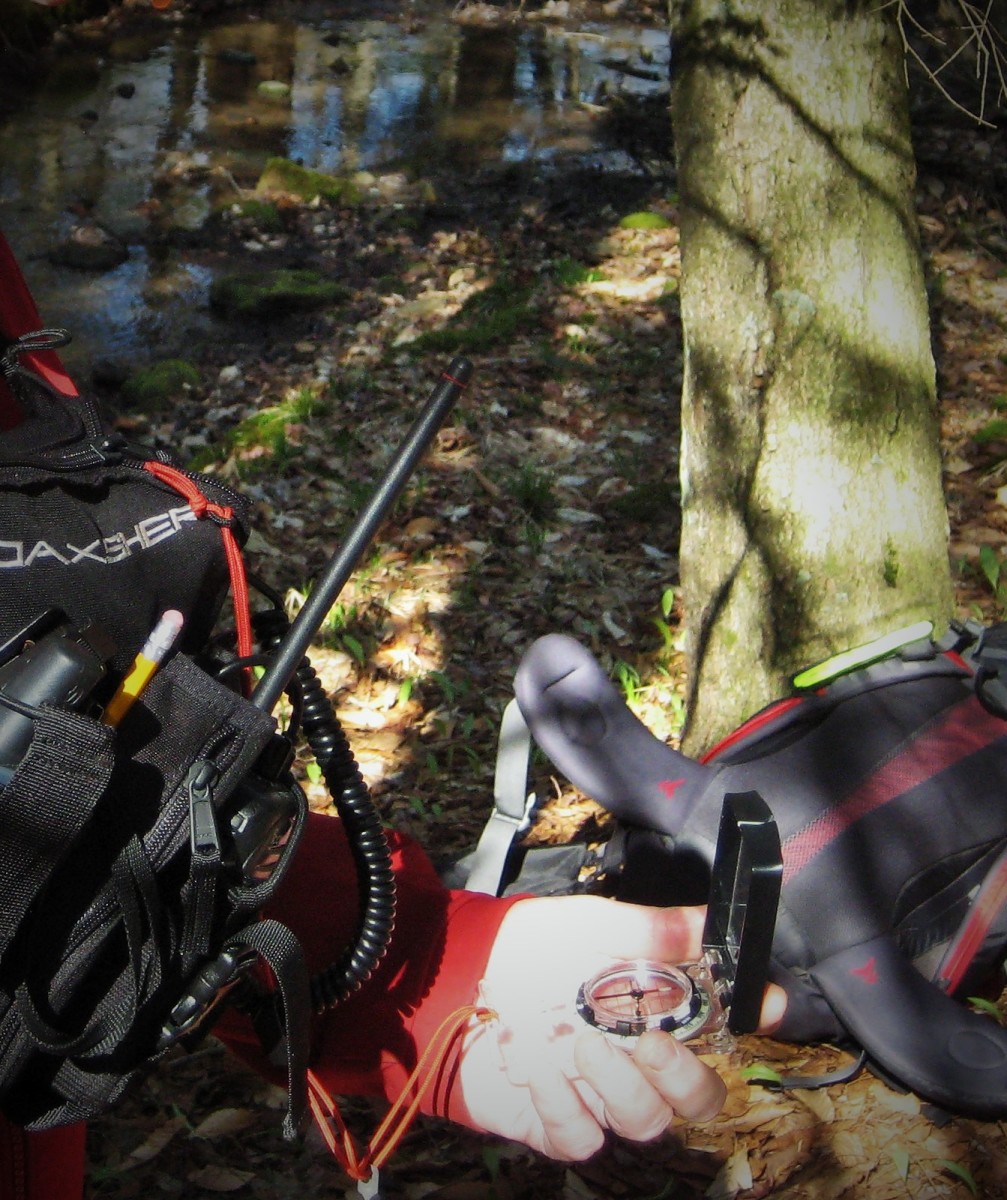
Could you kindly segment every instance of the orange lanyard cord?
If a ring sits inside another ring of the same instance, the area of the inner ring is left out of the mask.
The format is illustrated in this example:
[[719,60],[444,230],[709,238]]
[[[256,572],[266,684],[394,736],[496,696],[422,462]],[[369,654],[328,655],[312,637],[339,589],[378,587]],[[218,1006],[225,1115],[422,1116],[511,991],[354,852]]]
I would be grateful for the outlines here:
[[417,1114],[422,1100],[444,1063],[456,1039],[462,1034],[473,1017],[484,1023],[496,1018],[496,1013],[482,1006],[468,1005],[455,1010],[438,1027],[403,1088],[374,1134],[364,1154],[360,1157],[335,1102],[312,1070],[308,1072],[309,1101],[313,1115],[330,1150],[352,1180],[361,1181],[369,1180],[372,1170],[381,1167],[394,1152]]

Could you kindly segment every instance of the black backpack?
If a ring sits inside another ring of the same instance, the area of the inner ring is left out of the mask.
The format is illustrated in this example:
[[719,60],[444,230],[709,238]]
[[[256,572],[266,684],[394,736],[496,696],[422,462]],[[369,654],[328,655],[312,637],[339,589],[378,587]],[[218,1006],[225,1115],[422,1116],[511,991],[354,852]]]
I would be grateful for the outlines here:
[[[307,803],[289,773],[290,747],[271,715],[246,700],[237,684],[251,635],[247,619],[220,647],[209,640],[230,580],[239,581],[245,515],[242,502],[211,478],[185,475],[167,456],[131,446],[105,425],[92,401],[58,390],[30,365],[31,355],[59,339],[46,330],[0,343],[4,377],[20,420],[0,436],[0,1110],[31,1130],[81,1120],[107,1108],[137,1076],[178,1041],[196,1036],[223,997],[253,992],[252,967],[261,956],[280,982],[280,998],[260,997],[287,1035],[292,1091],[286,1131],[292,1133],[303,1109],[310,991],[298,942],[286,928],[257,916],[283,875],[303,825]],[[165,612],[181,615],[181,637],[144,687],[123,692],[130,703],[115,726],[107,720],[117,686],[154,653],[147,637]]]
[[[987,1118],[1007,1116],[1007,1029],[963,1003],[1007,958],[1007,692],[998,678],[1007,650],[1007,625],[985,631],[957,629],[941,647],[919,636],[879,660],[788,696],[752,718],[697,763],[665,745],[639,722],[588,650],[562,634],[541,638],[525,654],[515,678],[516,701],[505,718],[497,780],[497,809],[474,859],[462,865],[480,890],[556,892],[602,888],[624,899],[657,905],[705,901],[724,796],[755,791],[770,805],[783,845],[783,882],[773,944],[773,977],[788,990],[789,1010],[777,1036],[796,1041],[834,1040],[862,1048],[877,1070],[951,1111]],[[617,834],[598,850],[579,846],[526,851],[499,832],[520,826],[531,738],[563,774],[617,817]]]
[[[72,1122],[102,1111],[171,1046],[200,1039],[226,1002],[244,1008],[270,1055],[286,1051],[290,1099],[284,1132],[293,1137],[306,1106],[310,1017],[339,1003],[366,982],[385,953],[395,920],[395,878],[382,820],[307,652],[322,621],[471,375],[472,364],[460,356],[449,363],[291,626],[279,595],[258,582],[262,604],[252,613],[242,555],[246,515],[243,500],[211,477],[185,473],[169,455],[131,444],[105,424],[94,402],[79,393],[54,352],[69,335],[44,328],[16,261],[0,235],[0,788],[0,1111],[31,1130]],[[354,868],[358,915],[356,933],[337,960],[308,978],[299,943],[286,927],[259,916],[289,865],[305,822],[306,802],[289,769],[299,735],[311,750],[343,827]],[[213,633],[228,584],[232,593],[235,629]],[[284,694],[291,700],[289,726],[280,733],[270,711]]]

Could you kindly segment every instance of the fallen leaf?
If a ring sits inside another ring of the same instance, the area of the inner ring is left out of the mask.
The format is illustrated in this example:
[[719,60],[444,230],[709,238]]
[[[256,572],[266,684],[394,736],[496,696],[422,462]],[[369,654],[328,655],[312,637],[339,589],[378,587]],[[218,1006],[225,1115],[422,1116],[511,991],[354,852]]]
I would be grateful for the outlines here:
[[139,1164],[148,1162],[160,1153],[169,1143],[180,1129],[186,1126],[186,1118],[180,1115],[172,1118],[156,1128],[150,1133],[143,1143],[130,1152],[123,1165],[123,1169]]
[[836,1112],[834,1102],[825,1089],[801,1089],[795,1091],[796,1098],[814,1113],[822,1123],[830,1123],[835,1120]]
[[440,522],[436,519],[431,517],[418,517],[408,523],[403,531],[405,536],[409,538],[423,538],[432,536],[439,526]]
[[706,1193],[709,1200],[731,1200],[741,1192],[752,1187],[753,1179],[748,1150],[743,1144],[737,1146],[716,1176]]
[[607,610],[602,614],[602,623],[616,641],[622,641],[628,638],[628,632],[618,624]]
[[919,1098],[914,1093],[899,1093],[879,1084],[874,1091],[874,1099],[888,1110],[913,1116],[918,1115],[921,1107]]
[[773,1148],[762,1158],[762,1168],[759,1174],[759,1179],[770,1184],[774,1189],[791,1177],[807,1161],[810,1140],[807,1134],[782,1138],[777,1145],[775,1137],[770,1144]]
[[732,1129],[738,1132],[749,1132],[762,1126],[775,1124],[794,1112],[793,1105],[784,1101],[777,1103],[766,1101],[752,1104],[745,1113],[729,1122]]
[[897,1146],[890,1149],[889,1153],[899,1178],[904,1181],[908,1178],[910,1159],[910,1154],[903,1146]]
[[233,1108],[218,1109],[200,1122],[192,1132],[192,1137],[211,1140],[218,1137],[236,1134],[255,1122],[257,1116],[252,1110]]
[[565,1174],[562,1200],[601,1200],[598,1193],[583,1179],[574,1170],[567,1170]]
[[571,524],[585,524],[600,521],[602,518],[597,514],[592,512],[571,507],[560,507],[557,511],[557,516],[564,521]]
[[859,1135],[847,1129],[842,1129],[837,1132],[832,1140],[833,1152],[838,1162],[845,1166],[855,1166],[865,1161],[865,1149],[863,1141]]
[[235,1191],[243,1187],[255,1178],[255,1173],[211,1164],[190,1172],[187,1176],[188,1182],[212,1192],[227,1193]]

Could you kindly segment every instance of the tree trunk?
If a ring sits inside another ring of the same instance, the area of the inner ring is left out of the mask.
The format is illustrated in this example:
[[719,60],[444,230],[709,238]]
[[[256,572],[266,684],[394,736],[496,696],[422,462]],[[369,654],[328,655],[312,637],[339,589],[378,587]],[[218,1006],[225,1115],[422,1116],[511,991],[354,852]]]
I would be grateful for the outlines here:
[[803,666],[923,618],[945,627],[952,604],[933,362],[913,194],[914,170],[900,42],[888,7],[871,0],[685,0],[673,4],[672,118],[681,193],[682,307],[685,341],[683,405],[681,565],[689,678],[687,749],[698,750],[784,691],[788,677]]

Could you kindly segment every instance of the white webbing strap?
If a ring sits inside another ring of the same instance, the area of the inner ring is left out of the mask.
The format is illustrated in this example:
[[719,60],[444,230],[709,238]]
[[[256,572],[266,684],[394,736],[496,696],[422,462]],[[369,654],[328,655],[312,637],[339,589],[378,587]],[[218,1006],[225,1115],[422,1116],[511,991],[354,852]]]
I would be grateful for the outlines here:
[[499,895],[508,856],[515,838],[529,827],[535,800],[534,792],[527,792],[528,771],[532,741],[530,732],[516,702],[513,698],[504,709],[499,738],[494,783],[494,808],[483,830],[476,848],[466,859],[469,870],[465,890]]

